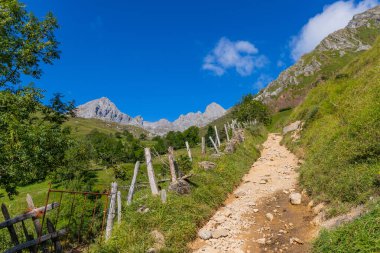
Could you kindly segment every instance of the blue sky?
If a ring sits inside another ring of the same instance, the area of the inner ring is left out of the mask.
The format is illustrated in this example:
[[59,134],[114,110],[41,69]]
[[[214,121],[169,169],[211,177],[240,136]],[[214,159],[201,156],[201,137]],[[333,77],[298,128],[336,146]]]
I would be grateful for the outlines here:
[[63,0],[26,0],[27,9],[32,11],[40,18],[48,11],[52,11],[59,21],[60,27],[56,34],[60,42],[61,58],[52,66],[44,66],[44,76],[39,80],[34,80],[36,85],[46,90],[47,97],[56,92],[61,92],[69,99],[74,99],[78,105],[103,96],[109,97],[124,112],[132,116],[142,115],[145,120],[153,121],[162,118],[173,120],[183,113],[199,110],[203,111],[206,105],[214,101],[226,108],[233,106],[242,95],[258,91],[302,54],[310,50],[326,35],[346,25],[353,15],[377,4],[376,0],[351,1],[303,0],[274,0],[270,1],[244,0],[227,1],[205,0],[180,1],[112,0]]

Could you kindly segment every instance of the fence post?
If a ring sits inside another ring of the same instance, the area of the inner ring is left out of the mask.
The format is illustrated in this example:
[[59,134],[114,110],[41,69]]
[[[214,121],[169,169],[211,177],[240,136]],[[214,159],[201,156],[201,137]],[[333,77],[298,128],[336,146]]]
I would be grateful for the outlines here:
[[[20,243],[19,242],[17,234],[13,225],[8,225],[10,226],[7,226],[8,231],[10,235],[12,243],[16,246]],[[5,220],[9,220],[10,219],[10,215],[5,204],[2,204],[1,207],[2,212]],[[19,253],[22,253],[21,249],[20,251],[16,251]]]
[[107,242],[111,235],[113,227],[113,222],[115,214],[115,206],[117,190],[117,183],[115,182],[114,181],[111,185],[111,194],[110,198],[111,198],[109,207],[107,220],[106,229],[106,235],[105,239]]
[[174,156],[174,152],[173,147],[170,146],[168,149],[168,155],[169,165],[171,176],[171,181],[172,183],[177,182],[176,169],[175,170]]
[[216,139],[218,147],[220,147],[221,144],[220,139],[218,134],[218,130],[216,126],[217,125],[214,126],[216,137]]
[[217,154],[219,153],[219,151],[214,141],[210,135],[209,138],[212,143]]
[[227,142],[229,142],[230,141],[228,129],[226,124],[224,124],[225,133],[226,133]]
[[192,161],[192,156],[190,148],[188,141],[185,142],[186,146],[186,147],[190,161]]
[[[51,239],[54,245],[55,253],[61,253],[62,251],[62,246],[60,242],[58,237],[54,237]],[[47,218],[46,222],[48,231],[49,233],[53,233],[57,231],[56,230],[52,222]]]
[[206,153],[206,152],[205,137],[202,137],[202,143],[201,141],[202,149],[202,155],[205,155]]
[[140,163],[138,160],[135,164],[133,177],[132,180],[129,190],[127,200],[127,205],[130,205],[132,202],[133,194],[138,172],[140,164]]
[[[32,220],[34,224],[35,230],[38,238],[42,236],[41,231],[42,231],[41,226],[41,224],[38,218],[37,217],[33,217]],[[30,194],[27,194],[26,199],[27,204],[29,209],[32,210],[36,208],[34,204],[33,200]],[[41,243],[42,250],[44,253],[48,253],[49,251],[47,247],[45,242]]]
[[167,201],[167,194],[165,189],[162,189],[161,192],[161,199],[162,203],[166,203]]
[[120,224],[121,220],[121,210],[122,206],[121,201],[121,193],[119,190],[117,193],[117,202],[118,218],[118,224]]
[[152,194],[154,195],[158,195],[159,194],[157,186],[155,177],[153,168],[151,155],[150,150],[150,148],[145,148],[144,151],[145,151],[145,155],[147,167],[147,171]]

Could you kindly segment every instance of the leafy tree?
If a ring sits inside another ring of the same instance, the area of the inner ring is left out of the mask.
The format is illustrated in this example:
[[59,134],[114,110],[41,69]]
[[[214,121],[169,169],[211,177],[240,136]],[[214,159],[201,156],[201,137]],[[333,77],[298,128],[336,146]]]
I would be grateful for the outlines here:
[[172,146],[175,149],[179,149],[185,147],[185,142],[184,137],[182,132],[176,131],[169,131],[165,137],[168,146]]
[[46,117],[46,112],[45,108],[40,101],[42,95],[40,90],[30,86],[12,91],[8,89],[0,92],[0,186],[5,188],[9,196],[11,196],[17,193],[16,188],[18,186],[45,179],[48,174],[64,164],[65,152],[69,147],[70,143],[69,130],[62,127],[61,123]]
[[266,105],[265,105],[261,102],[253,99],[254,97],[250,94],[243,97],[240,103],[235,106],[233,110],[233,115],[237,120],[241,122],[246,121],[251,121],[256,120],[266,125],[270,124],[271,120],[270,112],[269,111]]
[[185,155],[180,155],[177,159],[177,165],[180,172],[184,174],[188,174],[192,169],[192,163],[189,157]]
[[210,137],[214,139],[215,137],[215,133],[214,129],[210,124],[207,129],[206,135],[204,136],[205,138],[206,144],[208,147],[212,147],[213,146],[212,143],[209,138]]
[[112,167],[118,162],[122,161],[126,159],[126,154],[124,148],[124,146],[120,140],[111,135],[106,134],[100,132],[96,130],[92,130],[86,137],[86,138],[92,145],[94,149],[96,155],[95,156],[98,162],[103,165],[107,167]]
[[15,0],[2,0],[0,3],[0,87],[12,84],[16,84],[20,82],[21,75],[28,75],[34,78],[40,78],[42,71],[39,63],[52,64],[54,60],[59,58],[58,42],[56,40],[54,32],[58,27],[57,19],[49,12],[44,19],[40,20],[32,13],[25,11],[25,5]]
[[160,136],[157,136],[152,139],[152,140],[156,142],[154,146],[154,148],[159,154],[163,154],[167,153],[168,147],[168,145],[166,145],[165,139]]
[[185,141],[188,141],[189,145],[192,147],[196,146],[200,141],[199,132],[199,128],[195,126],[192,126],[183,132],[183,137]]
[[65,97],[60,93],[55,93],[52,99],[50,99],[50,103],[49,105],[45,107],[45,117],[49,120],[54,121],[58,123],[62,123],[66,121],[69,116],[75,117],[74,109],[75,109],[74,101],[71,101],[67,103],[63,102],[63,100],[61,100]]

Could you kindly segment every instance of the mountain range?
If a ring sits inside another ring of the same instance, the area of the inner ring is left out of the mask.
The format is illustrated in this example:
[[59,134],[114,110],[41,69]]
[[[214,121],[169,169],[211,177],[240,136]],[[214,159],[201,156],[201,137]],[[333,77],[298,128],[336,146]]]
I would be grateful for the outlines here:
[[82,118],[94,118],[126,125],[132,125],[141,127],[156,135],[163,135],[170,131],[183,131],[192,126],[202,127],[225,114],[226,110],[218,104],[214,102],[207,106],[204,113],[200,112],[192,112],[179,116],[179,118],[172,122],[166,119],[160,119],[159,121],[153,122],[144,121],[141,116],[134,117],[134,118],[120,111],[112,101],[106,97],[102,97],[88,102],[76,108],[76,116]]

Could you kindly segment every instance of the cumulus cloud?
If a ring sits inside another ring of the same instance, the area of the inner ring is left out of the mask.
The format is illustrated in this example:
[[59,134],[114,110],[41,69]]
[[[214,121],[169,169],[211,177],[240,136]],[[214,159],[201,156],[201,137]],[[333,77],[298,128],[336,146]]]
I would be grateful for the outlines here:
[[357,3],[352,0],[348,1],[338,1],[330,5],[325,6],[322,12],[311,18],[308,22],[302,29],[299,35],[293,38],[291,45],[292,50],[291,53],[293,59],[295,60],[299,59],[302,55],[311,51],[329,34],[346,26],[354,15],[365,11],[370,8],[374,7],[379,4],[379,0],[364,0]]
[[226,69],[234,68],[240,76],[248,76],[252,73],[255,68],[260,68],[266,65],[268,61],[264,55],[258,55],[258,49],[251,43],[247,41],[231,41],[226,38],[221,38],[214,49],[205,57],[202,68],[206,70],[210,71],[219,76],[221,76],[228,70]]

